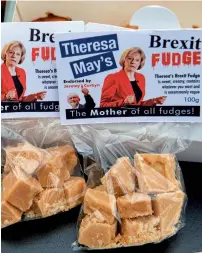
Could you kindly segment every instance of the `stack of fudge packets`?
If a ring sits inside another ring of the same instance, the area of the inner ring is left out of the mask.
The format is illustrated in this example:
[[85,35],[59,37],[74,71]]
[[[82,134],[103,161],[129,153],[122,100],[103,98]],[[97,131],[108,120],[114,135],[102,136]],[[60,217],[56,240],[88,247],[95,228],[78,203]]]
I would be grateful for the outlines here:
[[2,176],[2,215],[1,219],[3,227],[25,220],[48,217],[58,213],[67,211],[81,204],[81,211],[78,218],[78,230],[77,247],[90,249],[111,248],[140,245],[159,242],[177,233],[179,229],[183,227],[183,213],[187,198],[181,177],[175,172],[180,169],[174,154],[140,153],[136,152],[132,158],[125,155],[117,157],[115,162],[96,182],[93,187],[88,184],[81,175],[75,174],[79,161],[78,156],[79,150],[74,142],[63,145],[53,145],[43,148],[25,141],[17,141],[4,147],[5,159]]

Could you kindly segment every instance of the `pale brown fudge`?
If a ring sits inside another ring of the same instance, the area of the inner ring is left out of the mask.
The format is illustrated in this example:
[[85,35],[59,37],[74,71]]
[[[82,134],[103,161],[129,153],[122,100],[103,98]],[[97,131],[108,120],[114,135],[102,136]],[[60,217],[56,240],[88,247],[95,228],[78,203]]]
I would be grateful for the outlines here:
[[13,147],[9,147],[5,149],[6,153],[6,162],[4,168],[4,174],[6,174],[16,169],[17,168],[23,170],[26,174],[30,175],[35,174],[36,171],[42,166],[43,162],[43,158],[45,154],[43,150],[36,147],[28,143],[19,143],[17,146]]
[[77,163],[77,157],[76,157],[74,148],[68,145],[63,145],[65,146],[52,147],[45,150],[49,153],[45,159],[45,165],[42,167],[40,169],[37,173],[37,177],[39,181],[43,187],[62,187],[65,181],[69,179],[72,172]]
[[5,200],[22,211],[24,212],[28,210],[31,206],[33,202],[34,197],[43,190],[43,189],[38,181],[34,178],[30,176],[28,177],[22,173],[15,175],[15,174],[11,172],[3,178],[3,192]]
[[105,187],[107,192],[111,194],[114,194],[116,197],[121,196],[134,191],[135,189],[135,174],[134,174],[132,166],[128,157],[124,157],[117,159],[116,163],[112,167],[101,180],[102,183]]
[[177,189],[179,189],[179,183],[175,177],[175,171],[176,165],[174,155],[170,154],[136,154],[134,157],[134,166],[137,170],[137,175],[139,187],[139,191],[141,192],[148,193],[157,193],[173,191]]
[[50,188],[44,190],[34,198],[34,204],[32,208],[33,211],[38,215],[40,215],[44,217],[52,215],[65,210],[66,206],[66,200],[63,188]]
[[9,202],[5,201],[3,194],[2,193],[1,206],[1,227],[4,227],[18,222],[22,219],[21,218],[23,212],[18,209],[10,204]]
[[55,147],[48,148],[47,151],[55,155],[59,156],[62,160],[64,164],[64,166],[62,164],[62,167],[65,167],[69,172],[70,176],[71,175],[74,169],[77,164],[77,158],[75,150],[73,147],[67,144],[66,145]]
[[116,220],[113,224],[104,223],[100,222],[100,220],[95,218],[94,216],[86,215],[82,221],[79,230],[79,236],[78,240],[80,244],[85,245],[91,248],[102,248],[110,244],[115,238],[117,231],[117,224]]
[[86,184],[84,179],[81,177],[77,177],[71,176],[69,180],[64,183],[64,191],[67,202],[67,208],[70,209],[82,203],[83,201],[84,196],[86,188]]
[[105,186],[104,185],[100,185],[94,188],[93,189],[98,191],[102,191],[106,192]]
[[105,217],[105,218],[110,224],[114,223],[115,218],[116,214],[116,200],[114,196],[103,191],[97,191],[94,189],[87,189],[87,190],[84,197],[84,213],[86,214],[90,214],[96,211],[101,213],[101,215]]
[[159,230],[159,221],[160,223],[159,217],[156,217],[152,215],[150,216],[140,217],[132,219],[122,219],[121,222],[121,227],[122,243],[128,245],[135,245],[158,241],[161,239],[161,234]]
[[185,197],[185,194],[181,191],[176,191],[176,192],[157,194],[158,195],[154,198],[153,198],[152,202],[154,213],[155,216],[160,217],[160,227],[162,235],[169,235],[174,233],[176,229],[175,226],[179,221],[184,201]]
[[34,200],[33,203],[29,210],[28,210],[25,212],[24,213],[25,216],[29,218],[34,218],[43,216],[42,215],[42,214],[38,206],[35,202]]
[[121,218],[135,218],[135,217],[151,215],[153,211],[152,210],[151,197],[145,194],[138,193],[134,192],[135,193],[128,194],[117,199],[117,206],[118,212]]

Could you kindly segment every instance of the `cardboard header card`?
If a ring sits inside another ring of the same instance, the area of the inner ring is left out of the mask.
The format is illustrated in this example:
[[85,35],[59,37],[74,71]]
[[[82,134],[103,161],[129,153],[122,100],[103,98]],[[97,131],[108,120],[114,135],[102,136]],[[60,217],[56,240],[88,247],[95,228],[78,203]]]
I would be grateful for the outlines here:
[[62,124],[85,124],[102,123],[168,121],[198,122],[202,122],[201,111],[201,61],[202,39],[202,30],[177,30],[153,31],[145,30],[144,32],[138,31],[134,32],[128,31],[88,32],[84,33],[56,34],[57,62],[59,90],[60,114]]
[[67,33],[84,31],[84,22],[80,21],[76,22],[66,22],[32,22],[22,23],[18,22],[14,23],[1,23],[2,30],[1,34],[2,39],[1,58],[1,106],[2,118],[42,117],[59,117],[58,87],[56,63],[55,40],[54,32],[63,32]]

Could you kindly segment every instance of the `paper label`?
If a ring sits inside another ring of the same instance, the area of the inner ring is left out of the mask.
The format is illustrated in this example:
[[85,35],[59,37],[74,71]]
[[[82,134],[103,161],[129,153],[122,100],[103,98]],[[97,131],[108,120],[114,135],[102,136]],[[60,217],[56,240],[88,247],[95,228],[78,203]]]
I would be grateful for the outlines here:
[[169,30],[167,31],[147,31],[143,33],[137,31],[133,33],[126,31],[73,33],[71,34],[56,34],[57,62],[59,89],[60,115],[62,124],[81,124],[131,122],[173,121],[186,122],[201,122],[202,120],[200,109],[201,105],[201,91],[202,71],[201,64],[202,30]]
[[1,106],[2,118],[41,117],[59,117],[58,85],[57,78],[55,42],[55,32],[64,32],[68,33],[76,31],[77,32],[84,32],[84,22],[66,22],[62,22],[52,22],[2,23],[2,46],[1,83]]

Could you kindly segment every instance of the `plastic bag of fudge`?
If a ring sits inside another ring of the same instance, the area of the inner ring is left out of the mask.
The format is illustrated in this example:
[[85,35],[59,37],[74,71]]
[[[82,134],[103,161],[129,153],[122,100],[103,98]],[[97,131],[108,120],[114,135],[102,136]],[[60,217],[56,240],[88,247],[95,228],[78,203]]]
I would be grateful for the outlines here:
[[82,164],[82,167],[86,175],[88,175],[88,168],[95,163],[96,156],[94,156],[93,148],[94,144],[94,143],[90,129],[89,129],[82,125],[71,125],[73,126],[69,127],[69,131],[71,135],[73,142],[79,154],[81,159],[80,160]]
[[66,211],[82,203],[86,188],[85,181],[81,173],[81,169],[76,150],[70,137],[67,127],[61,126],[58,119],[34,119],[24,120],[16,119],[14,120],[2,120],[2,127],[1,141],[2,147],[2,191],[1,214],[1,223],[3,227],[22,221],[50,216],[62,212]]
[[78,221],[78,239],[73,245],[74,249],[85,249],[112,248],[141,245],[149,243],[157,243],[174,235],[184,226],[184,215],[187,199],[180,167],[176,155],[187,148],[190,143],[190,124],[163,123],[159,124],[153,123],[143,124],[139,123],[135,124],[132,131],[122,129],[109,131],[109,129],[97,129],[93,126],[82,126],[85,132],[89,131],[92,134],[93,148],[96,164],[89,166],[86,170],[90,176],[88,181],[83,203]]

